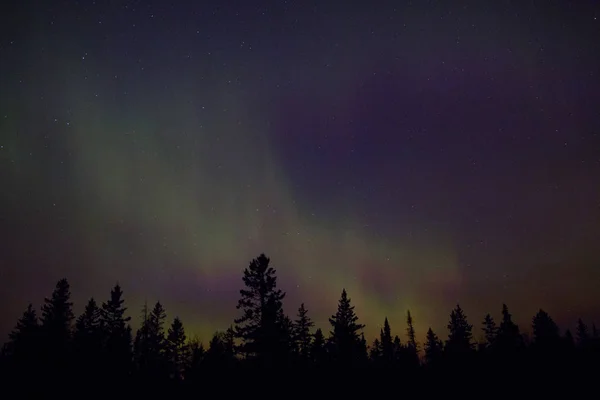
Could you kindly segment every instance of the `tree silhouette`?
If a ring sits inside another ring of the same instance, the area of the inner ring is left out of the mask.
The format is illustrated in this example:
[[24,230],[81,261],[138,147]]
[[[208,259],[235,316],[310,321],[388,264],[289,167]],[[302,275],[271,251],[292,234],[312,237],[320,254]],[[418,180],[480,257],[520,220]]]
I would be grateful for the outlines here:
[[233,366],[235,362],[234,343],[234,337],[235,333],[233,329],[229,329],[225,332],[216,332],[213,336],[209,343],[209,346],[204,357],[204,364],[209,368],[224,368]]
[[58,374],[67,367],[69,360],[69,348],[72,332],[72,323],[74,319],[74,315],[72,309],[70,286],[67,280],[63,278],[57,282],[56,286],[50,298],[45,298],[45,303],[42,308],[42,315],[41,322],[44,341],[44,354],[45,362],[51,363],[55,367],[51,370]]
[[298,351],[302,358],[307,359],[309,355],[311,346],[312,337],[310,331],[314,325],[314,324],[308,316],[308,312],[303,303],[302,303],[298,310],[297,318],[294,323],[294,334]]
[[382,347],[381,343],[379,339],[375,338],[372,345],[369,350],[369,357],[371,361],[377,364],[379,364],[382,360]]
[[177,379],[182,379],[185,370],[190,360],[189,348],[186,342],[186,337],[183,325],[179,317],[175,317],[170,328],[168,330],[166,345],[166,353],[171,372],[171,376]]
[[17,322],[15,327],[9,334],[9,341],[5,347],[5,356],[10,357],[11,365],[11,369],[18,374],[36,374],[37,360],[40,344],[40,327],[36,312],[31,303],[30,303]]
[[577,340],[577,345],[581,348],[587,348],[589,345],[590,341],[590,337],[588,328],[581,318],[579,318],[577,322],[576,336]]
[[345,289],[343,289],[336,314],[331,317],[329,321],[333,329],[330,333],[330,340],[332,347],[334,359],[343,365],[349,366],[360,358],[364,346],[359,335],[359,331],[361,331],[365,326],[357,323],[358,319],[354,311],[354,306],[351,306],[351,301],[348,297]]
[[105,338],[105,361],[111,370],[106,372],[115,379],[120,379],[126,376],[130,372],[132,356],[132,344],[131,329],[127,323],[131,317],[125,317],[126,308],[124,306],[123,292],[117,283],[112,290],[109,300],[103,303],[100,312],[100,319]]
[[391,329],[387,317],[386,317],[384,321],[384,326],[380,333],[381,355],[383,362],[390,366],[394,362],[394,347],[391,333]]
[[426,335],[425,350],[425,356],[426,364],[430,366],[434,365],[440,361],[442,353],[443,349],[443,345],[441,341],[435,333],[429,328]]
[[496,341],[498,329],[492,316],[488,313],[484,318],[483,322],[482,322],[485,339],[485,348],[489,349],[493,348]]
[[456,358],[464,357],[472,351],[474,347],[474,344],[472,340],[472,325],[467,322],[467,317],[458,303],[454,310],[452,310],[448,326],[449,334],[446,344],[445,349],[450,356]]
[[319,327],[314,333],[310,351],[310,357],[313,363],[320,366],[324,364],[326,360],[325,338],[321,329]]
[[549,349],[557,344],[560,339],[559,328],[547,312],[541,309],[537,313],[533,318],[532,323],[534,339],[534,344],[540,348]]
[[243,281],[246,288],[240,290],[241,297],[236,308],[242,311],[242,316],[234,320],[236,325],[235,329],[236,335],[242,342],[239,350],[247,357],[254,358],[266,365],[270,365],[276,362],[287,350],[288,345],[287,340],[281,333],[285,331],[282,309],[282,301],[286,294],[277,288],[276,270],[269,266],[270,260],[262,253],[258,258],[254,259],[244,271]]
[[99,365],[102,361],[101,357],[103,348],[103,331],[102,331],[100,310],[95,300],[90,298],[83,313],[78,317],[75,325],[74,344],[78,364],[86,370],[85,379],[89,378],[90,375],[94,375],[98,372]]
[[409,309],[407,312],[407,319],[406,317],[407,325],[407,335],[408,339],[407,346],[412,349],[415,353],[418,351],[418,344],[416,338],[415,331],[413,323],[413,320]]
[[523,345],[522,337],[518,326],[512,321],[512,317],[508,310],[507,305],[503,303],[502,310],[502,319],[497,334],[497,339],[498,349],[505,355],[518,351]]

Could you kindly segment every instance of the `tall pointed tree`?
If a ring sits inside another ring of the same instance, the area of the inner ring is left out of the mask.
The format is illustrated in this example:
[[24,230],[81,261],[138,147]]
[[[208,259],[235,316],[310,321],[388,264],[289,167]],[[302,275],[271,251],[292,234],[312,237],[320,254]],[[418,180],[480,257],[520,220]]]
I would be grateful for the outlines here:
[[72,309],[70,286],[67,279],[61,279],[57,283],[55,288],[50,298],[45,298],[45,303],[42,308],[42,330],[45,344],[42,357],[48,362],[56,367],[51,372],[59,374],[69,365],[70,349],[70,342],[72,334],[72,328],[74,317]]
[[343,289],[336,314],[329,319],[332,329],[330,333],[330,342],[333,344],[334,358],[343,365],[348,366],[362,358],[362,346],[361,337],[359,333],[365,326],[358,323],[358,318],[354,311],[354,306],[351,305],[351,300],[347,295],[347,291]]
[[130,321],[130,317],[124,315],[127,309],[124,306],[123,292],[118,283],[111,291],[109,300],[103,303],[100,312],[100,319],[105,338],[104,346],[107,365],[110,370],[106,373],[115,378],[121,378],[125,376],[129,373],[131,367],[132,353],[132,346],[131,329],[127,323]]
[[178,380],[183,378],[183,374],[190,360],[189,348],[186,342],[186,337],[184,327],[179,317],[176,317],[173,321],[170,328],[168,330],[166,345],[166,353],[168,360],[172,377]]
[[470,353],[474,349],[474,344],[472,340],[472,325],[468,323],[467,317],[458,303],[454,310],[452,310],[448,326],[449,334],[445,348],[448,353],[454,356],[463,356]]
[[381,355],[384,362],[388,364],[392,363],[394,359],[394,348],[393,341],[391,333],[391,329],[387,317],[386,317],[384,321],[384,326],[380,333]]
[[284,292],[277,288],[276,270],[269,266],[270,259],[262,253],[258,258],[254,259],[244,271],[243,281],[246,288],[240,290],[241,297],[236,308],[242,311],[242,315],[234,321],[236,325],[235,330],[237,336],[241,341],[240,351],[247,357],[255,357],[262,363],[271,364],[281,357],[288,345],[287,338],[282,337],[283,328],[282,311],[282,301],[285,296]]
[[18,321],[15,327],[9,334],[9,341],[4,349],[8,352],[5,355],[10,357],[11,364],[10,367],[15,373],[24,375],[38,367],[37,366],[40,346],[40,327],[36,312],[31,303],[30,303]]
[[483,327],[482,330],[484,331],[485,339],[485,348],[491,349],[495,346],[498,330],[496,324],[492,316],[488,313],[484,318],[482,323]]
[[326,359],[325,338],[322,331],[319,327],[314,333],[310,351],[310,357],[313,363],[317,365],[323,365]]
[[103,341],[100,310],[94,298],[90,298],[83,313],[77,319],[75,326],[75,333],[74,338],[76,351],[81,362],[85,363],[88,367],[97,365],[101,354]]
[[500,351],[505,354],[519,350],[523,345],[522,337],[518,326],[512,321],[512,317],[508,310],[507,305],[503,303],[502,310],[502,320],[498,329],[497,340]]
[[577,344],[580,348],[584,348],[588,347],[590,341],[590,337],[588,328],[581,318],[579,318],[577,322],[576,336],[577,340]]
[[67,279],[60,279],[57,283],[51,297],[45,299],[45,303],[42,308],[42,326],[46,337],[50,339],[54,346],[66,346],[71,336],[72,330],[72,323],[74,319],[74,315],[72,309],[70,286]]
[[424,345],[425,352],[425,356],[426,364],[430,366],[440,361],[441,355],[442,355],[443,345],[441,341],[435,333],[434,333],[430,327],[427,332],[425,346]]
[[294,323],[294,332],[296,344],[299,352],[302,358],[307,359],[309,354],[312,338],[311,332],[310,331],[314,325],[309,316],[308,317],[308,312],[303,303],[302,302],[298,310],[297,318]]
[[407,344],[408,348],[412,349],[416,354],[418,351],[418,343],[417,343],[415,331],[413,323],[413,318],[412,318],[410,310],[408,310],[406,319],[407,323],[407,328],[406,328],[408,340]]

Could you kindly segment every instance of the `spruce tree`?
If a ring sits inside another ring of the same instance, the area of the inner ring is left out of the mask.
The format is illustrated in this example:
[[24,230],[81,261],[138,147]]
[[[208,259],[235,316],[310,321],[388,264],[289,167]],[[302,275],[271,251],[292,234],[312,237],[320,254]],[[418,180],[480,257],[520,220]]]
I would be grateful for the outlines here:
[[311,343],[312,337],[310,331],[314,324],[308,315],[308,312],[303,303],[302,303],[298,310],[297,318],[294,323],[294,334],[297,347],[300,355],[303,359],[307,359],[310,352]]
[[427,332],[425,346],[425,358],[426,362],[429,366],[433,365],[439,361],[442,355],[443,345],[441,341],[435,333],[434,333],[430,327]]
[[18,321],[15,327],[9,334],[9,341],[5,347],[5,357],[9,357],[10,363],[10,370],[18,375],[25,375],[31,373],[35,376],[35,370],[38,366],[38,361],[40,346],[40,327],[36,312],[31,303],[30,303]]
[[512,321],[512,317],[508,310],[507,305],[503,303],[502,312],[502,321],[499,327],[497,337],[498,346],[500,351],[505,354],[517,351],[523,346],[522,337],[518,326]]
[[74,342],[77,356],[79,363],[89,369],[96,369],[101,361],[100,357],[102,353],[103,337],[100,310],[95,300],[92,297],[88,302],[83,313],[77,319],[75,326]]
[[241,341],[240,351],[247,357],[255,358],[264,365],[271,365],[280,361],[281,357],[287,357],[288,345],[288,339],[281,334],[286,331],[282,308],[282,301],[286,295],[278,288],[275,268],[269,267],[270,259],[263,254],[254,259],[244,271],[243,281],[246,288],[240,290],[241,297],[236,308],[242,311],[242,315],[234,321],[236,325],[235,330],[237,336]]
[[538,348],[550,348],[557,345],[558,341],[560,340],[559,329],[558,327],[551,317],[544,310],[540,309],[537,314],[533,317],[532,326],[533,327],[534,343]]
[[66,368],[69,363],[70,351],[70,342],[72,334],[72,324],[74,319],[74,315],[72,309],[70,286],[67,279],[61,279],[57,283],[55,288],[50,298],[46,298],[42,310],[41,327],[44,340],[43,354],[41,354],[45,362],[50,363],[54,366],[51,373],[59,374]]
[[492,316],[488,313],[484,318],[482,323],[483,327],[482,329],[484,332],[486,342],[485,346],[487,349],[491,349],[494,347],[497,337],[498,329],[494,320]]
[[386,317],[384,321],[384,326],[380,333],[381,356],[384,362],[389,365],[393,362],[394,358],[394,346],[392,337],[391,330],[387,317]]
[[114,378],[123,378],[129,373],[131,366],[132,353],[131,344],[131,329],[127,323],[131,317],[125,317],[126,308],[124,306],[123,292],[117,283],[111,291],[109,300],[103,303],[100,312],[100,322],[103,330],[104,338],[104,345],[105,361],[107,364],[107,374]]
[[334,357],[341,365],[348,366],[353,363],[360,362],[359,360],[363,358],[362,354],[363,346],[359,333],[365,326],[356,322],[359,320],[354,311],[354,306],[351,305],[351,301],[348,297],[345,289],[343,289],[336,314],[331,317],[329,321],[333,329],[330,333],[330,341],[333,347]]
[[372,345],[369,350],[369,357],[372,362],[376,364],[379,364],[382,360],[382,345],[379,339],[375,338]]
[[410,310],[408,310],[407,313],[407,319],[406,317],[407,325],[407,334],[408,340],[407,344],[408,348],[417,353],[418,349],[418,344],[416,338],[415,331],[413,323],[413,319],[411,315]]
[[313,338],[310,349],[310,357],[313,363],[317,365],[323,365],[325,361],[326,357],[325,338],[321,329],[319,328],[314,332]]
[[452,310],[448,326],[449,334],[445,348],[448,353],[453,356],[459,358],[468,354],[473,350],[474,346],[472,339],[472,325],[467,322],[467,317],[458,303],[454,310]]
[[581,348],[587,348],[589,344],[590,340],[590,337],[588,328],[581,318],[579,318],[577,322],[576,336],[577,340],[577,345]]
[[189,357],[189,349],[186,340],[185,330],[179,317],[176,317],[173,321],[170,328],[168,330],[166,344],[167,356],[170,368],[170,372],[172,377],[179,380],[183,378],[183,374],[190,360]]

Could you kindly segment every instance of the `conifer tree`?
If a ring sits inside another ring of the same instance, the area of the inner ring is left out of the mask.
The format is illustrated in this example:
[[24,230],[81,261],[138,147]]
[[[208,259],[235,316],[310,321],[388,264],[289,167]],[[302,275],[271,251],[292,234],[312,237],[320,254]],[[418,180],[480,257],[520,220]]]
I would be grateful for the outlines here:
[[308,312],[303,303],[302,303],[298,310],[297,318],[294,323],[294,332],[296,344],[300,355],[305,359],[307,358],[310,352],[310,349],[312,337],[310,331],[314,324],[308,316]]
[[317,365],[323,365],[326,357],[325,338],[322,331],[319,327],[313,335],[313,339],[311,344],[310,353],[310,357],[313,362]]
[[556,345],[560,338],[558,327],[551,317],[544,310],[540,309],[537,314],[533,318],[532,325],[535,345],[541,348],[549,348]]
[[181,379],[186,368],[189,362],[189,349],[186,340],[185,330],[179,317],[176,317],[173,321],[168,331],[166,343],[167,356],[170,367],[172,377],[176,379]]
[[471,352],[474,348],[474,344],[472,340],[472,325],[467,322],[467,317],[458,303],[454,310],[452,310],[448,326],[449,334],[445,348],[448,353],[454,356],[465,355]]
[[[354,306],[351,305],[351,301],[348,297],[345,289],[343,289],[336,314],[331,317],[329,321],[333,329],[330,333],[330,341],[333,347],[334,358],[343,365],[348,366],[362,358],[363,344],[359,333],[365,326],[356,322],[359,320],[354,311]],[[366,354],[366,348],[364,350]]]
[[375,338],[372,345],[369,350],[369,357],[371,361],[377,364],[379,364],[382,360],[382,347],[381,343],[379,339]]
[[74,315],[72,309],[70,286],[67,279],[61,279],[57,283],[55,288],[50,298],[46,298],[42,310],[41,327],[44,339],[43,352],[41,355],[46,363],[51,363],[54,367],[51,372],[58,374],[68,366],[70,354],[70,342],[72,334],[72,324],[74,319]]
[[418,344],[416,338],[415,331],[413,323],[413,319],[411,315],[410,310],[408,310],[407,313],[407,334],[408,340],[407,344],[408,348],[417,353],[418,349]]
[[51,297],[45,299],[45,303],[42,308],[42,326],[46,337],[50,339],[53,346],[66,346],[71,336],[72,330],[72,324],[74,317],[72,309],[70,286],[67,279],[60,279],[57,283]]
[[427,332],[426,338],[425,349],[425,358],[427,365],[433,365],[439,361],[441,357],[443,348],[442,342],[434,332],[429,328]]
[[90,298],[83,313],[77,319],[75,326],[74,342],[79,361],[79,363],[84,363],[88,369],[95,368],[100,361],[100,357],[102,350],[103,340],[102,331],[100,310],[95,300]]
[[37,366],[38,353],[40,346],[40,327],[36,312],[31,303],[30,303],[18,321],[15,327],[9,334],[9,341],[4,348],[5,352],[4,357],[10,357],[11,364],[10,365],[13,372],[24,375],[34,370]]
[[488,313],[484,318],[483,323],[482,321],[483,326],[482,330],[484,331],[485,338],[486,344],[485,342],[485,347],[489,349],[493,348],[495,344],[497,336],[498,329],[494,320],[492,316]]
[[502,321],[499,327],[497,335],[498,348],[505,354],[519,350],[523,346],[522,337],[519,328],[512,320],[512,316],[509,312],[506,304],[503,304],[502,309]]
[[107,373],[115,378],[121,378],[127,375],[130,371],[132,355],[131,342],[131,329],[127,323],[131,317],[125,317],[126,308],[124,306],[123,292],[117,283],[112,290],[108,301],[103,303],[100,312],[100,321],[104,334],[105,361],[111,370]]
[[581,318],[579,318],[577,324],[576,336],[577,338],[577,345],[581,348],[585,348],[589,345],[590,339],[590,337],[587,325],[585,324]]
[[278,289],[275,269],[269,266],[270,259],[262,253],[258,258],[254,259],[244,271],[243,281],[245,285],[245,289],[240,290],[241,297],[236,308],[242,311],[242,316],[235,320],[236,328],[235,327],[236,336],[241,339],[240,351],[248,357],[255,357],[262,363],[270,365],[283,356],[287,357],[288,339],[281,334],[287,329],[283,320],[282,303],[285,293]]
[[380,333],[381,356],[385,363],[390,364],[394,361],[394,346],[391,333],[391,329],[387,317],[386,317],[384,321],[384,326]]

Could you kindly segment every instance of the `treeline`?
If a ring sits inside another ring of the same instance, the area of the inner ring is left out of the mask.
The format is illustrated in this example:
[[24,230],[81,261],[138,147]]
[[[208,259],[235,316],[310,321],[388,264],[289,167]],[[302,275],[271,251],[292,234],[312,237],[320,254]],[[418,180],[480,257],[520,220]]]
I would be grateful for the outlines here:
[[[133,334],[121,287],[116,284],[107,300],[99,304],[93,298],[89,300],[83,313],[75,319],[68,280],[60,279],[50,297],[45,299],[40,315],[30,303],[2,348],[2,377],[12,379],[24,377],[54,380],[66,375],[75,377],[80,382],[129,382],[140,381],[157,383],[202,382],[217,371],[263,368],[330,368],[341,370],[356,368],[376,370],[383,368],[399,370],[406,374],[431,374],[470,370],[475,372],[500,370],[514,375],[522,371],[573,368],[589,365],[598,366],[600,351],[600,335],[595,325],[588,326],[579,318],[575,337],[568,330],[562,334],[553,319],[542,309],[532,319],[532,340],[527,340],[504,304],[498,324],[490,314],[484,316],[480,328],[473,328],[460,305],[456,305],[449,317],[447,339],[443,339],[430,329],[426,333],[424,342],[419,344],[410,312],[406,314],[406,325],[400,334],[394,334],[386,317],[378,338],[368,345],[362,332],[363,328],[346,292],[342,291],[337,310],[329,319],[330,329],[326,334],[312,322],[307,310],[302,303],[293,319],[283,312],[284,292],[277,288],[276,272],[269,264],[269,259],[264,254],[251,261],[243,274],[243,287],[237,307],[240,315],[226,331],[216,333],[207,345],[187,338],[183,323],[178,317],[168,320],[164,307],[158,302],[151,308],[143,306],[140,328]],[[486,340],[477,344],[473,336],[480,329]]]

